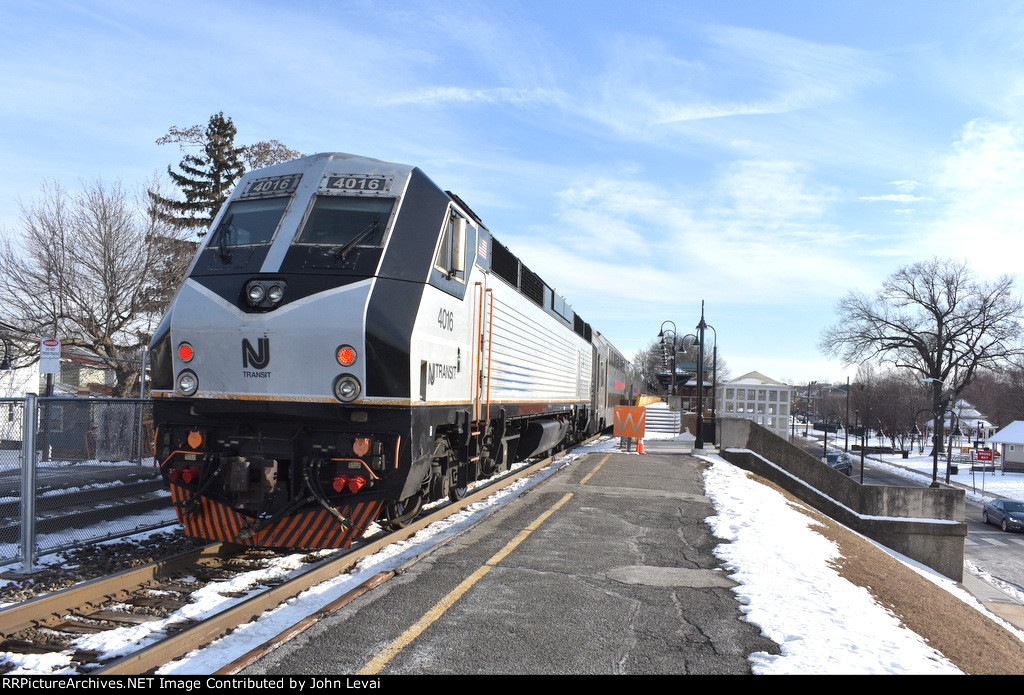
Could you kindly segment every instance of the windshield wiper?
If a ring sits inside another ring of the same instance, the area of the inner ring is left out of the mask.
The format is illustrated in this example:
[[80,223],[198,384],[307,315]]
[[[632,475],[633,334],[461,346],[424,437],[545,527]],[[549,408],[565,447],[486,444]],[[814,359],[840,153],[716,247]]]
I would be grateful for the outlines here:
[[227,238],[232,229],[233,213],[217,229],[218,239],[219,254],[222,262],[226,264],[231,262],[231,253],[227,246]]
[[376,231],[379,225],[378,220],[374,220],[365,228],[343,245],[333,250],[332,254],[335,260],[339,261],[343,261],[355,246]]

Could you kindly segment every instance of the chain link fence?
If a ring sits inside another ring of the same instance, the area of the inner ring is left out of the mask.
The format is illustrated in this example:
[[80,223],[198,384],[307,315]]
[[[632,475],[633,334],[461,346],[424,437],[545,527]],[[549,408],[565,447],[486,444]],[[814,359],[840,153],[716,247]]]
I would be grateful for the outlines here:
[[26,569],[32,569],[39,555],[174,524],[175,518],[169,494],[163,488],[157,468],[153,466],[153,435],[149,399],[42,397],[0,398],[0,566],[21,562]]

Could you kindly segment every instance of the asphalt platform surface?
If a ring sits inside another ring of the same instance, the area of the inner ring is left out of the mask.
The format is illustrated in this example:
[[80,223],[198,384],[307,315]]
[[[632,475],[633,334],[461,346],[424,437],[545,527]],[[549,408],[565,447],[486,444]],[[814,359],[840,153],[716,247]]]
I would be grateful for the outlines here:
[[349,604],[245,669],[242,674],[357,674],[374,675],[419,674],[749,674],[748,654],[759,652],[778,653],[778,647],[743,619],[730,582],[712,551],[718,543],[703,520],[715,513],[704,492],[696,458],[664,445],[648,448],[645,455],[600,452],[585,455],[468,530],[448,541],[394,578]]

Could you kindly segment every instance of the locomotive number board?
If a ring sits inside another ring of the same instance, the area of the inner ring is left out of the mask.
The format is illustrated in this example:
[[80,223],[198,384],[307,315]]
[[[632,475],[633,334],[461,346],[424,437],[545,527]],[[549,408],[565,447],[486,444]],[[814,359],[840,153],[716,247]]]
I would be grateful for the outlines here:
[[245,198],[278,196],[293,195],[301,179],[301,174],[261,178],[251,181],[240,197]]
[[379,175],[326,175],[321,184],[321,190],[332,193],[351,194],[385,194],[389,192],[392,182],[392,177]]

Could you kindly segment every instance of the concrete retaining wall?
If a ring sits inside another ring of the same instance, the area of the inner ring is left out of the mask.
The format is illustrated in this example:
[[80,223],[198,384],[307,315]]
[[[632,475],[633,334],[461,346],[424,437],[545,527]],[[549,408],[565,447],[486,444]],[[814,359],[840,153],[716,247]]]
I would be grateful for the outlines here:
[[932,488],[895,487],[862,485],[850,477],[833,469],[810,454],[751,421],[737,418],[718,418],[718,445],[722,458],[773,482],[816,509],[856,531],[957,581],[963,578],[964,544],[968,528],[964,521],[965,491],[945,486]]

